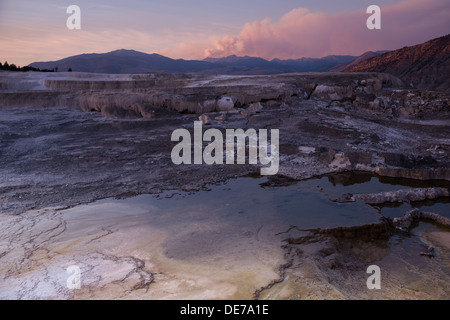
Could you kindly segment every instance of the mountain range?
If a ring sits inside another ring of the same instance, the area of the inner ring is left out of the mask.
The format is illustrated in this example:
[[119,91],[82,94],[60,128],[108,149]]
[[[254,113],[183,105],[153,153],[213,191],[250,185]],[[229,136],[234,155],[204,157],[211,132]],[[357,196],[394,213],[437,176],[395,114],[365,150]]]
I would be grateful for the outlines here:
[[[333,55],[321,58],[306,58],[287,60],[274,59],[270,61],[256,57],[239,57],[234,55],[223,58],[207,58],[203,60],[193,60],[173,59],[157,54],[149,54],[131,50],[122,49],[107,53],[99,54],[82,54],[56,61],[31,63],[29,66],[34,68],[63,71],[89,72],[93,73],[126,74],[153,72],[184,73],[198,73],[240,75],[257,75],[302,72],[325,72],[334,69],[342,69],[359,57],[347,55]],[[373,53],[369,56],[375,56],[383,52]]]

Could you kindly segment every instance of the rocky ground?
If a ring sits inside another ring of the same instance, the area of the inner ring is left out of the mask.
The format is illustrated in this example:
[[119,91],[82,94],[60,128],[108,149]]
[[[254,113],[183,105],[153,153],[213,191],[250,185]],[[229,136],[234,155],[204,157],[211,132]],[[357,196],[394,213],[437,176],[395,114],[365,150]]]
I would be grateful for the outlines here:
[[[67,222],[58,214],[59,210],[111,197],[123,198],[141,194],[155,194],[167,190],[200,190],[206,185],[260,172],[258,165],[223,165],[217,166],[173,165],[170,155],[174,144],[170,138],[174,129],[186,128],[192,131],[194,121],[202,120],[206,128],[229,129],[280,129],[280,178],[299,180],[342,171],[364,171],[387,177],[450,181],[450,116],[449,97],[442,93],[406,89],[400,80],[387,74],[368,73],[336,74],[300,74],[250,77],[152,74],[114,76],[110,75],[13,73],[1,72],[0,77],[0,203],[2,229],[0,253],[1,276],[10,287],[14,282],[19,289],[11,294],[2,286],[0,296],[12,298],[39,298],[39,292],[51,292],[46,297],[72,297],[55,289],[38,290],[39,284],[31,279],[20,281],[21,277],[55,251],[53,240],[67,233]],[[136,257],[119,257],[110,252],[89,257],[92,266],[110,263],[112,269],[122,266],[122,271],[106,280],[94,281],[92,286],[105,286],[120,280],[137,290],[148,288],[155,276],[146,263]],[[321,293],[309,296],[313,298],[353,298],[355,294],[343,285],[329,291],[326,271],[314,272],[310,265],[311,272],[321,279]],[[268,273],[277,279],[277,263],[284,266],[286,257],[280,256],[278,262],[271,262]],[[267,298],[293,298],[297,295],[285,292]],[[449,291],[448,286],[441,284],[441,292],[434,297],[443,298]],[[87,242],[109,231],[96,230]],[[326,242],[332,250],[348,244]],[[402,293],[397,285],[387,297]],[[344,253],[360,259],[358,254],[349,249]],[[449,242],[440,236],[441,246],[448,248]],[[308,290],[311,294],[314,281],[310,280]],[[348,269],[348,265],[340,263],[338,269]],[[257,297],[264,297],[264,290],[257,293]],[[317,257],[311,250],[302,251]],[[111,297],[127,296],[122,292]],[[258,279],[259,287],[264,287],[263,281]],[[433,293],[427,293],[426,298],[433,298]]]

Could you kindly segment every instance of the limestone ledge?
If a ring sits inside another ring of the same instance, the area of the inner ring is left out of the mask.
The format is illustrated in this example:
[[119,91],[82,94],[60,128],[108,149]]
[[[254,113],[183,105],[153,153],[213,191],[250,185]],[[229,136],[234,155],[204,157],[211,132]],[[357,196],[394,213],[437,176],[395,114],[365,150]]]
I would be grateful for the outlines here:
[[106,116],[121,118],[151,118],[155,116],[153,110],[159,108],[185,113],[201,114],[211,112],[229,111],[238,108],[245,108],[254,103],[284,102],[289,103],[295,100],[320,100],[332,104],[349,104],[354,108],[370,113],[382,113],[394,116],[405,115],[412,115],[449,110],[448,96],[441,93],[426,93],[405,87],[399,79],[389,74],[375,73],[306,73],[263,76],[232,76],[184,74],[105,75],[82,73],[68,73],[46,74],[30,72],[17,74],[3,71],[0,75],[0,106],[26,106],[47,107],[60,106],[80,109],[90,112],[100,112]]

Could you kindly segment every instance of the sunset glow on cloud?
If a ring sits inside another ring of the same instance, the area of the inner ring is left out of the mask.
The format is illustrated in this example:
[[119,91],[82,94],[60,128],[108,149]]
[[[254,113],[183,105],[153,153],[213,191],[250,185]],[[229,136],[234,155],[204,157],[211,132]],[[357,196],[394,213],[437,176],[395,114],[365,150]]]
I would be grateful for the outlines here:
[[295,9],[289,12],[276,22],[266,19],[246,24],[238,36],[227,36],[216,42],[214,47],[207,50],[207,56],[219,57],[233,54],[240,55],[259,56],[268,59],[278,58],[285,59],[303,57],[320,57],[332,54],[348,54],[359,55],[367,51],[373,50],[396,49],[407,45],[418,44],[440,35],[444,35],[450,31],[450,7],[445,0],[422,1],[418,0],[412,0],[403,2],[397,5],[382,8],[382,30],[372,31],[364,27],[368,16],[364,10],[334,14],[326,14],[322,12],[313,12],[304,8]]
[[[2,3],[0,7],[0,61],[8,60],[23,65],[36,61],[56,60],[69,56],[84,53],[101,53],[123,48],[150,53],[156,52],[173,58],[202,59],[208,56],[221,57],[234,54],[242,56],[257,56],[268,59],[278,58],[283,59],[306,57],[321,57],[333,54],[358,55],[370,50],[388,50],[416,44],[447,34],[450,29],[450,7],[447,0],[404,0],[382,5],[382,30],[370,30],[366,28],[367,6],[342,12],[328,12],[303,8],[293,8],[275,19],[262,16],[260,20],[249,20],[242,23],[231,20],[227,23],[221,21],[213,22],[214,17],[202,20],[202,8],[198,8],[197,16],[165,16],[153,9],[147,19],[137,16],[134,20],[131,13],[120,17],[121,7],[97,7],[93,9],[87,5],[79,5],[82,9],[82,29],[74,31],[64,27],[68,16],[60,2],[51,1],[52,5],[47,16],[31,16],[19,22],[13,15],[8,16],[8,6]],[[142,14],[137,7],[133,14]],[[30,3],[28,9],[32,11],[33,7]],[[26,5],[20,9],[27,10]]]

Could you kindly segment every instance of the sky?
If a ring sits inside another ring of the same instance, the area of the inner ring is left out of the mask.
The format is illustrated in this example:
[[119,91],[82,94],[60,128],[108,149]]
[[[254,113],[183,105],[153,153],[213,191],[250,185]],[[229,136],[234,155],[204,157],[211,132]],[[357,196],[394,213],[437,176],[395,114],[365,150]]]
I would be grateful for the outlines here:
[[[38,61],[50,61],[84,53],[102,53],[120,49],[131,49],[148,53],[158,53],[172,58],[201,59],[209,56],[222,57],[234,54],[241,56],[257,56],[267,59],[294,59],[304,57],[322,57],[333,54],[360,55],[367,51],[390,50],[417,44],[448,34],[450,30],[450,0],[341,0],[284,0],[280,1],[258,0],[229,0],[225,1],[203,0],[167,0],[163,1],[111,0],[92,1],[84,0],[0,0],[0,60],[22,66]],[[381,8],[381,30],[369,30],[365,24],[370,15],[366,13],[367,7],[374,4]],[[70,15],[65,12],[70,5],[78,5],[81,10],[81,30],[69,30],[65,24]]]

